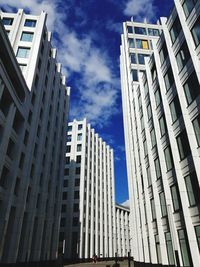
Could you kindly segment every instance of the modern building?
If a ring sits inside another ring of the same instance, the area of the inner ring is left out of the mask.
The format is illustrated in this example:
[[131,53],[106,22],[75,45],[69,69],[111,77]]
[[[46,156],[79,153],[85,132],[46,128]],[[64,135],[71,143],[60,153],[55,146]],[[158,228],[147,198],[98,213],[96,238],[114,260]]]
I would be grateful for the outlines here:
[[64,246],[64,255],[66,259],[79,258],[92,258],[95,253],[99,257],[113,257],[116,251],[115,214],[114,168],[113,165],[113,151],[99,136],[85,119],[82,121],[75,121],[68,123],[67,144],[65,170],[65,174],[63,188],[62,211],[61,219],[60,240],[60,247]]
[[15,14],[0,12],[1,19],[9,37],[11,43],[1,25],[0,31],[1,37],[0,58],[0,131],[1,135],[0,148],[0,263],[11,263],[29,261],[38,261],[55,259],[57,255],[60,217],[62,190],[62,185],[64,174],[64,162],[69,100],[69,89],[65,84],[65,78],[61,72],[61,66],[56,60],[56,50],[52,48],[50,34],[45,27],[46,13],[42,12],[40,16],[26,15],[22,9]]
[[127,207],[117,204],[115,205],[116,223],[116,248],[117,246],[116,252],[118,257],[127,257],[129,252],[131,256],[131,247],[130,243],[131,239],[130,232],[130,209]]
[[124,25],[124,32],[121,50],[121,69],[123,104],[125,134],[126,138],[127,159],[129,182],[129,187],[134,238],[133,255],[137,262],[153,263],[155,264],[197,267],[200,261],[200,186],[199,150],[200,122],[199,116],[200,104],[200,65],[199,61],[200,25],[200,1],[183,1],[175,0],[175,5],[168,19],[161,17],[162,33],[158,41],[152,41],[153,53],[150,59],[145,59],[145,74],[138,77],[139,82],[131,81],[130,76],[131,72],[129,54],[127,25]]

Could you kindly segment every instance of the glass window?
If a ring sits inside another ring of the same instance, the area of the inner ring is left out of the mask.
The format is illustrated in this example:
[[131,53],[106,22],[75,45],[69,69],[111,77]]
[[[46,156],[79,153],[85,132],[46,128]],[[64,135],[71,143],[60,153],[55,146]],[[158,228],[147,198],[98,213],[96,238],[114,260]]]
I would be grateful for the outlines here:
[[67,128],[68,131],[72,131],[72,126],[68,126],[68,130]]
[[66,157],[65,159],[65,163],[68,164],[70,163],[70,157]]
[[77,167],[75,171],[75,174],[80,174],[80,169],[81,171],[80,167]]
[[155,206],[154,199],[152,199],[150,200],[151,206],[152,216],[152,220],[155,220],[156,219],[156,215]]
[[79,144],[77,146],[77,151],[81,151],[82,150],[82,146],[83,145]]
[[199,16],[193,27],[191,31],[195,45],[196,45],[196,47],[199,45],[200,41],[200,18]]
[[160,105],[161,101],[161,99],[160,88],[158,88],[155,93],[155,97],[156,107],[158,107]]
[[164,136],[167,131],[166,122],[164,114],[159,120],[159,123],[161,136],[162,138],[163,134]]
[[81,156],[79,154],[76,158],[76,163],[81,163]]
[[151,70],[152,80],[154,81],[155,80],[157,76],[156,65],[154,64]]
[[148,41],[146,40],[136,39],[136,44],[138,49],[149,49]]
[[148,82],[145,82],[144,87],[144,93],[145,97],[146,97],[149,91]]
[[170,106],[170,110],[173,124],[179,117],[180,117],[182,113],[179,100],[178,95],[177,94],[174,99],[172,101],[169,106]]
[[170,232],[166,232],[165,235],[166,246],[167,250],[168,258],[168,262],[170,265],[174,265],[175,263],[174,258],[174,254],[172,242],[171,234]]
[[170,69],[168,69],[166,75],[165,73],[164,79],[167,92],[173,84],[174,82],[174,78],[171,67],[168,68]]
[[74,199],[79,199],[79,191],[74,191]]
[[81,141],[82,139],[82,134],[81,133],[77,135],[77,141]]
[[159,158],[156,158],[154,161],[156,176],[156,177],[158,180],[161,176],[161,171]]
[[75,186],[80,186],[80,179],[78,178],[79,179],[75,179]]
[[63,194],[62,199],[65,200],[67,199],[67,192],[63,192]]
[[134,39],[130,38],[128,39],[129,45],[130,48],[134,48],[135,47],[134,43]]
[[181,24],[178,16],[177,16],[173,24],[171,29],[170,30],[170,34],[172,42],[173,43],[174,43],[178,36],[181,31],[182,27],[181,29]]
[[20,38],[21,41],[32,42],[33,37],[33,33],[27,32],[22,32],[21,39]]
[[136,34],[147,35],[147,33],[146,28],[140,27],[134,27],[135,33]]
[[167,216],[167,208],[166,203],[165,196],[164,192],[162,192],[159,194],[160,202],[161,212],[163,217]]
[[26,19],[25,22],[24,26],[29,27],[35,27],[36,25],[36,20]]
[[150,167],[148,166],[146,170],[147,174],[148,185],[149,187],[152,183],[151,176]]
[[132,64],[137,64],[136,54],[134,53],[130,53],[130,60]]
[[147,111],[148,119],[149,121],[152,117],[152,113],[151,104],[149,103],[147,107]]
[[181,229],[179,230],[178,231],[178,235],[179,241],[181,252],[183,264],[183,266],[192,266],[191,257],[189,247],[188,240],[186,235],[185,230]]
[[64,175],[67,176],[65,175],[69,175],[69,168],[66,168],[64,171]]
[[138,54],[138,60],[139,64],[140,64],[144,65],[145,63],[144,59],[145,57],[149,57],[149,55],[147,54]]
[[182,45],[176,56],[177,63],[179,71],[181,71],[183,68],[187,63],[190,58],[190,55],[188,47],[186,41],[185,41]]
[[128,33],[133,33],[133,27],[131,26],[127,26]]
[[182,160],[188,156],[189,156],[191,152],[189,143],[187,135],[186,130],[184,130],[176,137],[178,138],[176,138],[179,151],[180,159],[181,160]]
[[196,236],[199,249],[200,251],[200,225],[194,227],[195,229]]
[[173,187],[172,185],[170,189],[171,191],[172,200],[173,204],[174,212],[179,211],[181,208],[180,201],[179,192],[176,184],[173,185]]
[[63,182],[63,186],[66,187],[68,187],[68,180],[64,180]]
[[171,150],[170,146],[168,146],[164,151],[166,165],[167,171],[171,170],[173,167],[174,166],[173,161]]
[[25,72],[27,65],[25,64],[19,64],[19,66],[22,72]]
[[71,142],[72,138],[72,135],[67,135],[67,142]]
[[155,129],[153,128],[150,133],[151,137],[152,149],[156,144],[156,140]]
[[184,85],[184,90],[186,98],[188,105],[190,105],[193,101],[200,93],[200,88],[198,79],[195,70],[189,77],[187,81]]
[[72,152],[71,151],[71,146],[69,145],[67,145],[66,149],[66,153]]
[[199,186],[198,179],[195,172],[192,173],[185,177],[185,181],[187,193],[189,201],[190,206],[194,206],[200,203],[200,190]]
[[160,56],[160,61],[162,65],[168,56],[168,52],[167,47],[165,42],[164,42],[159,54]]
[[74,203],[73,207],[73,211],[76,212],[80,211],[79,210],[79,204],[78,203]]
[[147,144],[146,138],[143,143],[144,149],[144,156],[146,157],[148,153]]
[[131,70],[132,80],[133,81],[138,81],[138,73],[136,69],[132,69],[134,70]]
[[157,29],[148,28],[148,34],[152,36],[159,36],[160,34],[159,35],[159,30]]
[[193,126],[197,142],[198,146],[200,146],[200,114],[193,120],[192,124],[193,122]]
[[12,25],[13,23],[13,18],[3,18],[2,21],[3,25]]
[[195,5],[197,1],[198,0],[185,0],[183,4],[183,9],[186,17],[188,17]]
[[30,53],[30,48],[20,47],[19,47],[17,51],[17,55],[16,56],[20,58],[28,58]]
[[82,130],[82,124],[79,124],[78,126],[78,130]]

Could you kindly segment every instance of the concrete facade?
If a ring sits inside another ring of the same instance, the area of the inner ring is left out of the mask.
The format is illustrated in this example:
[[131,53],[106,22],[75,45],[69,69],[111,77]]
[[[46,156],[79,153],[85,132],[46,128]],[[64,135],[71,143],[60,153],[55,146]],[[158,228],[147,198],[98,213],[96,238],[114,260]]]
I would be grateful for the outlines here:
[[92,258],[95,253],[99,257],[113,257],[116,251],[115,214],[114,170],[113,161],[113,151],[99,136],[85,119],[82,121],[73,121],[68,124],[67,146],[63,192],[60,238],[60,247],[62,247],[64,239],[65,253],[65,258]]
[[[200,179],[199,158],[199,112],[200,78],[199,49],[200,37],[199,33],[200,25],[200,1],[183,1],[175,0],[175,6],[169,18],[161,18],[163,32],[158,41],[152,41],[153,54],[149,59],[145,59],[145,75],[139,75],[139,82],[131,82],[129,76],[130,71],[127,59],[129,52],[127,45],[127,33],[125,32],[121,49],[121,70],[124,120],[128,166],[130,202],[132,202],[131,211],[133,218],[133,233],[135,233],[135,247],[133,244],[133,255],[137,262],[156,263],[171,265],[180,263],[180,266],[199,266],[200,258],[199,250],[200,246],[200,213],[199,209],[200,203],[200,191],[199,187]],[[130,108],[130,101],[133,107]]]
[[63,176],[66,132],[68,115],[69,97],[69,89],[65,84],[65,78],[61,72],[61,66],[56,60],[56,50],[52,48],[50,34],[45,27],[46,15],[43,11],[40,16],[27,15],[21,9],[15,14],[0,12],[1,19],[9,36],[11,47],[4,31],[1,27],[1,40],[0,97],[1,101],[0,110],[1,133],[0,152],[0,262],[7,263],[30,261],[35,261],[55,259],[57,255]]

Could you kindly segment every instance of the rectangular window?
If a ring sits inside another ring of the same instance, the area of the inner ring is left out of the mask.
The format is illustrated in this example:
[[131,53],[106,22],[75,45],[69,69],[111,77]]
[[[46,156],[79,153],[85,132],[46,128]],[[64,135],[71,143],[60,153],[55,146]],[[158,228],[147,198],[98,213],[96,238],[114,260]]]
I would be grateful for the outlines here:
[[198,146],[200,146],[200,114],[192,121],[195,134]]
[[186,41],[182,44],[182,45],[180,49],[176,55],[176,59],[179,71],[181,71],[185,65],[186,65],[188,61],[191,57],[190,54]]
[[72,126],[68,126],[68,130],[67,128],[68,131],[72,131]]
[[156,29],[148,28],[148,34],[151,36],[159,36],[160,34],[158,29]]
[[67,135],[67,142],[71,142],[72,140],[72,135]]
[[172,119],[172,123],[174,123],[182,114],[182,113],[179,100],[178,95],[175,96],[175,97],[169,105],[170,106],[170,110]]
[[136,44],[138,49],[149,49],[148,41],[146,40],[136,39]]
[[28,58],[30,53],[30,48],[20,47],[19,47],[17,51],[17,52],[16,56],[20,58]]
[[186,130],[183,130],[176,138],[179,151],[180,159],[181,160],[182,160],[191,154],[190,146],[189,143],[187,135]]
[[131,70],[132,81],[138,81],[138,71],[136,69],[132,69],[134,70]]
[[67,176],[65,175],[69,175],[69,168],[66,168],[64,171],[64,175]]
[[36,25],[36,20],[26,19],[25,22],[24,26],[29,27],[35,27]]
[[168,262],[170,265],[174,265],[175,264],[174,255],[173,247],[172,242],[171,234],[170,232],[166,232],[165,235],[166,246],[167,250],[168,258]]
[[172,154],[170,146],[168,146],[164,151],[166,165],[167,171],[171,170],[173,167],[174,166],[173,161]]
[[164,115],[159,119],[159,123],[160,129],[161,137],[164,136],[167,131],[166,120],[165,121],[165,116]]
[[7,186],[8,179],[9,175],[9,171],[7,167],[4,166],[1,174],[0,181],[0,187],[6,188]]
[[81,141],[82,139],[82,134],[78,134],[77,139],[77,141]]
[[79,191],[74,191],[74,199],[79,199]]
[[195,172],[191,173],[193,174],[190,174],[184,178],[185,180],[186,188],[189,202],[190,206],[194,206],[200,203],[200,190],[199,186],[198,179]]
[[2,20],[3,25],[12,25],[13,23],[13,18],[5,18],[5,16]]
[[182,28],[181,25],[178,15],[177,16],[173,24],[171,29],[170,30],[170,34],[172,42],[173,43],[174,43],[178,36],[181,31]]
[[27,42],[32,42],[33,38],[33,33],[29,32],[22,32],[21,39],[19,40]]
[[65,159],[65,163],[68,164],[70,163],[70,157],[66,157]]
[[128,33],[133,33],[133,27],[131,26],[127,26]]
[[156,176],[156,177],[158,180],[161,176],[161,171],[159,158],[156,158],[154,161]]
[[176,184],[173,185],[173,187],[172,185],[170,189],[171,191],[172,200],[173,204],[174,212],[176,212],[180,210],[181,209],[180,198],[178,189]]
[[134,53],[130,53],[130,58],[131,64],[137,64],[136,54]]
[[79,154],[76,158],[76,163],[81,163],[81,156]]
[[160,88],[158,88],[155,93],[155,97],[156,107],[158,107],[160,105],[161,101],[161,99]]
[[76,212],[80,211],[79,210],[79,204],[78,203],[74,203],[73,207],[73,211]]
[[192,266],[191,256],[190,253],[188,241],[185,230],[181,229],[179,230],[178,231],[178,235],[179,241],[181,252],[183,264],[183,266]]
[[155,206],[154,199],[152,199],[150,200],[151,206],[152,216],[152,220],[155,220],[156,219],[156,215]]
[[75,179],[75,186],[80,186],[80,179]]
[[151,174],[149,165],[146,170],[148,183],[148,186],[152,185]]
[[77,167],[75,171],[75,174],[80,174],[80,167]]
[[195,45],[196,45],[196,47],[199,45],[200,41],[200,18],[199,16],[193,27],[191,31]]
[[156,79],[157,75],[156,65],[154,64],[151,70],[152,80],[154,81]]
[[198,0],[185,0],[183,4],[183,9],[186,17],[188,17],[195,5],[197,1]]
[[165,73],[164,79],[165,83],[166,91],[168,91],[174,83],[174,78],[171,67],[169,67],[169,70],[168,68],[166,75]]
[[189,77],[187,81],[184,85],[184,90],[186,98],[188,105],[190,105],[193,101],[200,93],[200,88],[198,79],[195,70]]
[[71,146],[69,145],[67,145],[66,149],[66,153],[70,153],[71,151]]
[[136,34],[147,35],[147,33],[146,28],[140,27],[134,27],[135,33]]
[[199,249],[200,251],[200,225],[194,227],[195,229],[196,236]]
[[134,39],[130,38],[128,40],[129,44],[129,48],[134,48],[135,47],[134,43]]
[[65,200],[67,199],[67,192],[63,192],[62,199]]
[[68,180],[64,180],[63,183],[63,187],[68,187]]
[[82,146],[83,145],[79,144],[77,146],[77,152],[80,152],[82,150]]
[[156,144],[156,140],[155,129],[153,128],[150,133],[151,137],[152,149]]
[[138,54],[138,60],[139,64],[140,64],[144,65],[145,63],[144,59],[145,57],[149,57],[149,55],[147,54]]
[[167,47],[165,42],[164,42],[159,54],[160,55],[160,59],[161,65],[162,65],[168,56],[168,52]]
[[152,113],[151,104],[149,103],[147,107],[147,111],[148,119],[149,121],[152,117]]
[[84,125],[80,124],[78,126],[78,130],[82,130],[83,126]]
[[159,195],[160,200],[161,212],[163,217],[167,216],[167,208],[166,203],[165,196],[164,192],[161,192]]

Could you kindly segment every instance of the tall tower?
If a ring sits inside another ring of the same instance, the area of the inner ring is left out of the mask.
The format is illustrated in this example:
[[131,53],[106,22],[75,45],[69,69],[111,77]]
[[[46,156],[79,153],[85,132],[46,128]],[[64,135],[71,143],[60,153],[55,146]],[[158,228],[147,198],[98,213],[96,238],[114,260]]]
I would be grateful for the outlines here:
[[[68,115],[69,91],[65,84],[65,78],[61,72],[61,66],[56,60],[56,51],[51,45],[51,35],[47,30],[45,24],[47,14],[42,12],[40,16],[27,15],[21,9],[16,13],[0,13],[2,21],[8,34],[12,48],[10,54],[15,55],[23,74],[24,80],[18,66],[17,75],[4,70],[9,69],[4,60],[5,67],[1,74],[2,85],[1,90],[1,106],[4,114],[1,116],[3,128],[2,133],[0,169],[0,210],[1,217],[0,224],[0,261],[4,263],[30,261],[35,261],[55,259],[57,255],[58,239],[60,216],[62,183],[64,175],[64,160],[66,131]],[[25,86],[26,98],[15,100],[6,79],[10,79],[18,91],[22,90],[16,82],[18,75]],[[12,130],[12,122],[16,129],[22,129],[17,132]],[[8,39],[4,35],[3,40],[8,43]],[[0,58],[4,58],[3,51]],[[14,102],[19,101],[18,106]]]
[[99,257],[113,257],[116,250],[115,240],[116,236],[115,230],[115,203],[114,180],[113,151],[99,136],[85,119],[82,121],[75,121],[68,123],[67,146],[65,168],[65,175],[63,187],[62,213],[61,218],[60,241],[60,247],[65,239],[65,258],[91,258],[95,253]]
[[132,145],[129,150],[129,162],[128,160],[130,186],[133,186],[134,190],[130,197],[133,202],[132,209],[136,245],[133,249],[136,261],[141,262],[168,265],[180,264],[180,266],[199,266],[200,258],[200,223],[199,214],[200,199],[199,138],[200,127],[199,112],[200,78],[199,71],[200,67],[198,51],[200,40],[199,32],[200,24],[200,1],[181,1],[175,0],[175,5],[168,19],[162,18],[161,22],[163,31],[158,41],[152,41],[153,54],[149,59],[145,59],[145,75],[139,75],[139,83],[133,85],[131,97],[124,97],[127,89],[129,80],[125,66],[127,67],[124,56],[127,51],[122,49],[121,60],[122,66],[121,70],[123,99],[126,108],[126,101],[132,101],[132,113],[126,115],[125,126],[131,127],[132,131],[131,139]]

